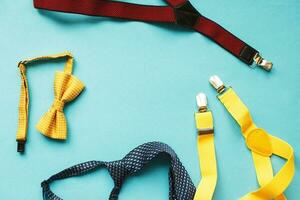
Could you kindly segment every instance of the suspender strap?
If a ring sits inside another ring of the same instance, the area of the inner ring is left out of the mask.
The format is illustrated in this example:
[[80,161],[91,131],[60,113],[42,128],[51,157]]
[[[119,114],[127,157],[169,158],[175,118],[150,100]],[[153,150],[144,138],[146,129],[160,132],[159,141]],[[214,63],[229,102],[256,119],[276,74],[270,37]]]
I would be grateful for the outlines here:
[[194,196],[195,192],[195,187],[192,182],[190,177],[181,162],[172,148],[165,144],[158,142],[149,142],[151,143],[146,143],[135,148],[122,159],[118,161],[109,162],[95,161],[86,162],[81,164],[76,165],[60,172],[52,176],[48,179],[42,182],[43,194],[44,200],[63,200],[53,193],[50,188],[50,183],[51,183],[57,180],[64,179],[70,177],[82,175],[100,168],[104,167],[108,169],[109,173],[113,180],[115,185],[110,195],[109,200],[117,200],[123,183],[128,176],[132,176],[140,171],[155,158],[162,154],[167,154],[171,161],[169,171],[169,200],[192,200]]
[[50,0],[52,1],[44,0],[35,0],[34,3],[35,8],[62,12],[75,13],[94,16],[113,17],[124,19],[133,20],[155,22],[175,22],[175,16],[172,8],[167,6],[149,6],[129,3],[113,1],[95,0],[86,0],[88,1],[80,0],[62,0],[64,1],[56,0]]
[[73,56],[67,52],[68,53],[55,54],[53,55],[37,57],[21,61],[18,65],[20,71],[21,77],[21,90],[19,106],[19,114],[18,127],[16,139],[18,144],[17,152],[24,152],[28,126],[29,89],[26,74],[26,67],[30,64],[39,61],[43,61],[62,58],[67,58],[65,67],[64,72],[57,72],[56,75],[54,85],[55,99],[53,104],[49,110],[40,120],[36,128],[44,135],[54,139],[65,139],[67,130],[65,117],[63,113],[63,108],[65,103],[75,98],[82,90],[84,86],[77,78],[72,75],[73,61]]
[[[215,150],[214,141],[213,120],[212,113],[206,110],[206,105],[199,107],[199,111],[195,115],[196,127],[198,131],[198,137],[197,141],[198,145],[198,153],[199,157],[201,174],[202,178],[200,184],[198,185],[194,200],[211,200],[213,196],[215,189],[217,181],[217,168]],[[199,101],[198,105],[201,104],[201,99],[206,98],[204,94],[201,93],[197,96]]]
[[[251,200],[274,199],[279,200],[286,199],[283,193],[290,183],[294,175],[294,157],[293,148],[286,142],[278,138],[271,135],[261,128],[257,128],[252,119],[248,109],[237,95],[232,88],[225,88],[222,82],[213,85],[223,85],[223,90],[218,90],[221,93],[218,97],[228,111],[240,126],[248,148],[251,150],[259,184],[261,187],[255,191],[249,193],[242,197],[243,200]],[[274,154],[286,160],[286,162],[274,177],[270,157]]]
[[105,0],[34,0],[34,4],[35,8],[61,12],[74,13],[95,16],[112,17],[124,19],[151,22],[155,22],[172,23],[192,29],[208,37],[232,54],[245,63],[250,65],[254,62],[268,71],[272,69],[272,63],[265,60],[259,55],[259,52],[226,30],[215,22],[201,15],[192,5],[189,1],[183,0],[167,0],[168,6],[155,6],[143,5]]

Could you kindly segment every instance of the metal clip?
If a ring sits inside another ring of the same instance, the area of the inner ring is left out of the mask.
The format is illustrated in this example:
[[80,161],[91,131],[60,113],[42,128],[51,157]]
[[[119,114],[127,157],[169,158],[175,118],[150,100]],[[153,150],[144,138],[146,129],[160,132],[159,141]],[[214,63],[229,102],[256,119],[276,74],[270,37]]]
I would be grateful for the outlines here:
[[256,53],[254,57],[253,56],[253,60],[256,64],[257,65],[261,67],[265,70],[267,71],[271,71],[272,67],[273,67],[273,63],[264,59],[259,53]]
[[199,112],[206,112],[207,110],[207,98],[205,94],[203,93],[199,93],[196,97],[197,105],[199,109]]
[[25,149],[25,141],[19,140],[17,140],[17,152],[24,153]]
[[209,81],[212,86],[216,89],[218,93],[220,93],[224,92],[226,88],[224,84],[220,78],[216,75],[214,75],[210,77]]

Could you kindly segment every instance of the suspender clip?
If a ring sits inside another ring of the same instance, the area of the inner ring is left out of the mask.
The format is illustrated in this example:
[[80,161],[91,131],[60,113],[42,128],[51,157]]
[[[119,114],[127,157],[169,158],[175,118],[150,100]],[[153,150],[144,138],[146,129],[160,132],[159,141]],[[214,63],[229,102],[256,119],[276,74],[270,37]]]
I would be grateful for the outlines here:
[[267,71],[271,71],[272,67],[273,67],[273,63],[269,61],[268,61],[262,57],[259,53],[256,53],[253,59],[253,60],[256,64],[257,65],[261,67],[265,70]]
[[175,23],[184,27],[191,28],[193,28],[197,22],[198,19],[201,15],[193,6],[189,1],[186,1],[185,3],[181,5],[174,8],[175,15],[176,17],[176,21]]
[[199,112],[195,113],[195,116],[196,126],[198,130],[198,134],[201,135],[213,134],[214,132],[213,125],[213,121],[211,112],[207,110],[207,98],[205,94],[203,93],[199,93],[196,97],[197,105],[199,109]]
[[196,97],[197,105],[199,109],[199,112],[206,112],[207,110],[207,98],[205,94],[203,93],[199,93]]
[[226,88],[223,82],[217,75],[214,75],[210,77],[209,81],[212,86],[216,89],[219,94],[223,93],[226,89]]

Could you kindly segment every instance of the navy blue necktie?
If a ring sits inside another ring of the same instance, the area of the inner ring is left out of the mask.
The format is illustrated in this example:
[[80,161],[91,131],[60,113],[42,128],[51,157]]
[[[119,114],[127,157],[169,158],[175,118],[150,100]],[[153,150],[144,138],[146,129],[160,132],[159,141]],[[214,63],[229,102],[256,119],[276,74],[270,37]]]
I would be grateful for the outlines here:
[[107,168],[114,182],[114,187],[109,197],[109,200],[117,200],[122,185],[127,176],[133,175],[142,169],[146,165],[155,158],[161,154],[167,154],[171,161],[169,172],[169,200],[193,200],[196,189],[190,177],[179,159],[173,149],[166,144],[158,142],[150,142],[139,146],[127,154],[123,159],[116,161],[109,162],[95,161],[91,161],[79,164],[64,170],[52,176],[48,180],[43,181],[41,185],[43,189],[43,196],[44,200],[63,200],[52,192],[49,184],[53,181],[75,176],[83,175],[87,173],[103,167]]

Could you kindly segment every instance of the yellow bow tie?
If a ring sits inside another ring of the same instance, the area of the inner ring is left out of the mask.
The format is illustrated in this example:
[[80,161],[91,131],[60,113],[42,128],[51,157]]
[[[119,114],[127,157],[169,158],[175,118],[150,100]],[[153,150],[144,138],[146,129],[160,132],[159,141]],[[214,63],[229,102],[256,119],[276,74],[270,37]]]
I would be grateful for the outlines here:
[[17,134],[18,152],[24,152],[28,125],[28,107],[29,103],[28,82],[26,76],[26,64],[36,61],[62,58],[66,57],[67,60],[65,68],[63,72],[56,72],[55,76],[54,85],[54,94],[55,98],[51,107],[42,117],[38,123],[36,127],[42,134],[53,139],[65,140],[67,137],[67,124],[65,116],[63,112],[64,107],[66,103],[71,101],[77,97],[81,92],[84,88],[84,85],[79,79],[72,75],[73,61],[73,56],[69,53],[61,53],[63,54],[58,54],[47,56],[38,57],[26,60],[19,63],[19,70],[20,68],[22,82],[21,83],[21,90],[19,110],[19,122]]

